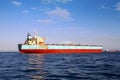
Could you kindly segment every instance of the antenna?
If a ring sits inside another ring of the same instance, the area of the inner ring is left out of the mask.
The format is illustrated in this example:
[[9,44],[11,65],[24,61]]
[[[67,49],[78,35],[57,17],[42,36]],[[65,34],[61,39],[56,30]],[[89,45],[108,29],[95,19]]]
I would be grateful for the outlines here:
[[34,36],[37,36],[38,33],[37,30],[34,30]]

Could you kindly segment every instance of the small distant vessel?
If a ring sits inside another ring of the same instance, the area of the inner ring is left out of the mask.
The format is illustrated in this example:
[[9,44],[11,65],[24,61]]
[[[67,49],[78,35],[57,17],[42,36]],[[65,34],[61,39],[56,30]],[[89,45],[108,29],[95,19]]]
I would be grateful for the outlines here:
[[37,36],[36,35],[32,37],[29,32],[27,35],[27,38],[25,42],[23,43],[25,44],[18,44],[18,48],[21,53],[28,53],[43,54],[56,53],[60,54],[61,53],[68,53],[66,54],[73,53],[100,53],[104,51],[102,49],[104,48],[100,45],[87,45],[73,44],[46,44],[45,42],[46,38],[45,37],[41,37]]

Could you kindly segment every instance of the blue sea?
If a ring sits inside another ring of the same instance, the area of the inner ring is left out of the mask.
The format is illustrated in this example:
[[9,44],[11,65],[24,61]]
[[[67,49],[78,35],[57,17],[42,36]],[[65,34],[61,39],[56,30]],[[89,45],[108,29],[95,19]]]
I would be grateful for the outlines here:
[[0,55],[0,80],[120,80],[120,53],[111,53],[93,54],[21,54],[17,52],[1,52]]

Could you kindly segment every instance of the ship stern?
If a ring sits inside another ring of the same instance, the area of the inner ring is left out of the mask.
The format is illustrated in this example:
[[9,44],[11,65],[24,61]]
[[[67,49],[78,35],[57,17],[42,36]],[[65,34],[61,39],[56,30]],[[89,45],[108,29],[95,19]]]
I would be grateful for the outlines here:
[[22,47],[22,44],[18,44],[18,50],[20,51]]

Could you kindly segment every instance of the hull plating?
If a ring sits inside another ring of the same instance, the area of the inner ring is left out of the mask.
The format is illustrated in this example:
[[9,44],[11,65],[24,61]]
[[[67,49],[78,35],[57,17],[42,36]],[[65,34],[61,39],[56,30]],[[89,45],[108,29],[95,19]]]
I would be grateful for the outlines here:
[[31,49],[33,50],[29,49],[23,49],[19,51],[22,53],[33,53],[42,54],[46,53],[44,54],[55,53],[67,53],[65,54],[70,53],[101,53],[103,51],[100,49]]

